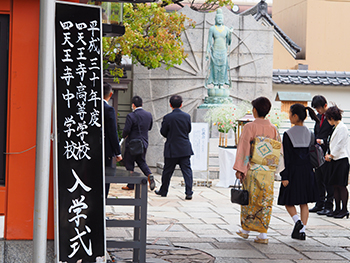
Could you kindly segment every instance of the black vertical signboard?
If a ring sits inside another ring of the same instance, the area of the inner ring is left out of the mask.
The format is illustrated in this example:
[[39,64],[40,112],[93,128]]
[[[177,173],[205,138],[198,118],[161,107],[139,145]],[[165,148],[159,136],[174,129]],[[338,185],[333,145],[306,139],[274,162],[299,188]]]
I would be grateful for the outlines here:
[[94,6],[57,2],[55,26],[56,71],[55,114],[56,135],[55,168],[56,238],[55,236],[57,262],[105,262],[106,245],[105,238],[104,189],[103,138],[102,124],[103,120],[102,69],[101,42],[102,38],[101,15],[101,9]]

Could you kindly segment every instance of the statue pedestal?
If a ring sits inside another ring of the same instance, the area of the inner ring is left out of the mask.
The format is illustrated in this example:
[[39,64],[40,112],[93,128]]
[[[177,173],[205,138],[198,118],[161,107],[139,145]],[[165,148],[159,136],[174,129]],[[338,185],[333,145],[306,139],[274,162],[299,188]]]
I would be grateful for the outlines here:
[[221,106],[223,104],[232,104],[234,99],[230,98],[230,90],[226,88],[208,88],[208,97],[206,97],[205,96],[204,103],[197,108],[202,109],[209,109],[215,107]]
[[204,103],[199,106],[198,108],[203,109],[209,109],[213,107],[218,107],[223,105],[224,104],[233,104],[233,99],[230,97],[205,97]]
[[209,108],[221,106],[223,104],[231,104],[233,103],[233,99],[230,97],[229,96],[230,92],[229,89],[225,88],[209,88],[207,89],[208,95],[208,97],[205,97],[204,103],[197,108],[209,109]]

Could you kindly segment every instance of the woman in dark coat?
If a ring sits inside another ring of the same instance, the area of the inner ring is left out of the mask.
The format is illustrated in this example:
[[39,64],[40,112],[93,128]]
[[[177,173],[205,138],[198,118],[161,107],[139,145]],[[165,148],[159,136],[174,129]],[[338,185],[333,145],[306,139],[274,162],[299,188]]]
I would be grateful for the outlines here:
[[[278,200],[278,205],[284,205],[294,221],[295,225],[291,236],[295,239],[306,240],[305,229],[309,215],[308,203],[317,201],[318,195],[316,183],[313,168],[310,162],[309,153],[309,147],[312,137],[310,130],[305,126],[303,124],[307,114],[306,110],[308,110],[311,118],[317,122],[320,122],[313,110],[300,104],[295,104],[291,106],[289,114],[289,119],[294,126],[283,134],[283,145],[285,168],[280,174],[282,178]],[[297,213],[295,205],[300,205],[300,219]]]

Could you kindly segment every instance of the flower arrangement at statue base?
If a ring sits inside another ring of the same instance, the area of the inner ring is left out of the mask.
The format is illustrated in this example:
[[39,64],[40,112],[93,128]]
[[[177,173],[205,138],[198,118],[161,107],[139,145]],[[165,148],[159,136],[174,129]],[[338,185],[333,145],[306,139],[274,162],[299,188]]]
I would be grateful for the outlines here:
[[237,105],[231,104],[224,104],[218,107],[212,108],[208,111],[205,117],[206,121],[210,123],[214,126],[216,126],[219,132],[219,146],[223,147],[227,147],[228,136],[228,132],[232,129],[235,134],[237,127],[237,120],[244,116],[247,111],[252,108],[249,102],[244,101]]
[[281,127],[282,121],[287,119],[289,118],[287,113],[285,112],[281,112],[281,110],[277,108],[272,108],[266,117],[268,119],[269,119],[272,124],[276,126],[277,130],[278,129]]

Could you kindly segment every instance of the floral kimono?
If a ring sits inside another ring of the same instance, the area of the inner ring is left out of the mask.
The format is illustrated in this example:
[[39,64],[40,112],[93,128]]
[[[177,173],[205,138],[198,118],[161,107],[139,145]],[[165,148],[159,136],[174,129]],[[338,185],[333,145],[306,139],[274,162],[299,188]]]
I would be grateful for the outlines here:
[[[260,233],[266,233],[269,225],[272,211],[274,182],[274,176],[278,162],[279,156],[276,158],[276,163],[271,163],[270,159],[268,163],[255,163],[251,162],[252,147],[252,143],[257,136],[266,137],[281,142],[281,140],[276,127],[272,125],[270,121],[266,119],[261,119],[257,118],[252,122],[245,125],[239,140],[235,163],[233,167],[234,170],[239,171],[246,175],[246,176],[243,182],[244,189],[248,190],[249,194],[249,205],[241,206],[241,225],[244,230],[251,231],[256,231]],[[258,144],[254,145],[257,148],[252,150],[258,150]]]

